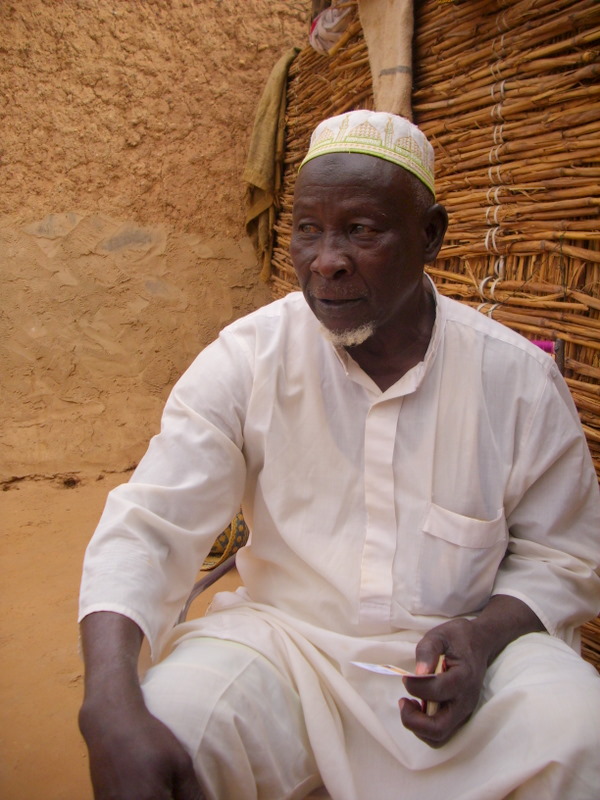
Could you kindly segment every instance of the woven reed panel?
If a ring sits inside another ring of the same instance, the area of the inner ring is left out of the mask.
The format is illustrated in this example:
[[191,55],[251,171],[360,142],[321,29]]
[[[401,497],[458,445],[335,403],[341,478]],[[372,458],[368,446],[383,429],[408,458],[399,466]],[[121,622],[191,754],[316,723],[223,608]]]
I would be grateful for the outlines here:
[[[475,306],[529,338],[563,340],[566,378],[579,411],[597,470],[600,476],[600,90],[599,81],[600,4],[595,0],[467,0],[453,3],[426,0],[415,6],[415,80],[413,103],[415,120],[431,139],[436,152],[436,182],[439,199],[449,210],[450,224],[445,244],[430,273],[441,292]],[[367,51],[356,9],[354,20],[340,48],[330,57],[318,55],[307,46],[292,64],[288,86],[286,150],[280,206],[275,227],[271,284],[276,298],[298,287],[289,256],[292,196],[296,173],[313,128],[322,118],[354,108],[374,107]]]
[[443,251],[431,271],[440,291],[470,304],[530,338],[564,340],[565,375],[581,417],[596,466],[600,472],[600,236],[600,4],[595,0],[497,0],[471,0],[459,3],[424,2],[416,11],[414,118],[428,135],[436,150],[436,188],[451,217]]

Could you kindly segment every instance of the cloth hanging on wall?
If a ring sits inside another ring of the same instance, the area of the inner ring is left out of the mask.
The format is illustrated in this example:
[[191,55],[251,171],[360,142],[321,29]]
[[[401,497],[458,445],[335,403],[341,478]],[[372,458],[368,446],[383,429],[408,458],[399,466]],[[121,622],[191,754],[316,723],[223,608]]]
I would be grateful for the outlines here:
[[346,30],[351,18],[352,10],[350,7],[344,8],[331,7],[324,10],[313,19],[310,30],[309,37],[309,42],[312,48],[317,52],[326,56],[331,49],[339,41]]
[[369,59],[372,77],[375,110],[391,112],[412,119],[412,107],[411,103],[412,79],[413,0],[359,0],[359,15],[368,49]]
[[290,65],[299,51],[296,47],[283,54],[275,65],[267,81],[257,109],[243,179],[248,184],[246,194],[246,229],[256,252],[261,270],[261,278],[266,281],[270,275],[270,267],[273,227],[275,219],[275,202],[280,184],[284,151],[284,137],[287,77]]

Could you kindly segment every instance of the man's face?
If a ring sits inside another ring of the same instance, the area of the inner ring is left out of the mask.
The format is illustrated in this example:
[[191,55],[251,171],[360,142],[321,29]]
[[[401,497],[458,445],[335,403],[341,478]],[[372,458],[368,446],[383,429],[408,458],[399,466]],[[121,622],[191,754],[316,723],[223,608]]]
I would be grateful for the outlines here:
[[374,323],[376,337],[400,331],[410,314],[411,302],[421,290],[427,240],[423,221],[424,211],[414,206],[415,178],[400,167],[375,157],[359,154],[332,154],[319,157],[307,163],[300,172],[297,180],[293,210],[291,256],[303,292],[310,308],[321,323],[333,333],[354,330],[366,324]]

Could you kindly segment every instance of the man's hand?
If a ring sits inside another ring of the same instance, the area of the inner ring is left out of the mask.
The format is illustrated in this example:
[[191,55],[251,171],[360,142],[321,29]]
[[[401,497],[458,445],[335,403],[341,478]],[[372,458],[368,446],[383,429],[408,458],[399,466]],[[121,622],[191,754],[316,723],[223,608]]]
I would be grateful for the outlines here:
[[133,713],[119,714],[115,719],[111,713],[95,712],[84,706],[80,714],[80,727],[89,750],[90,772],[96,800],[203,800],[204,796],[196,779],[191,758],[168,728],[145,709],[140,709]]
[[433,678],[404,678],[403,682],[409,692],[425,701],[437,701],[440,707],[433,716],[428,716],[419,702],[405,698],[400,699],[401,716],[403,724],[431,747],[439,747],[447,742],[460,726],[467,721],[477,704],[487,665],[486,655],[478,645],[476,631],[468,620],[456,619],[435,628],[426,634],[417,647],[416,675],[433,673],[440,655],[446,655],[446,671]]
[[85,617],[81,625],[82,644],[85,663],[85,698],[79,717],[80,728],[89,750],[90,769],[95,800],[203,800],[204,796],[194,773],[191,758],[170,730],[149,712],[145,705],[137,674],[137,663],[143,635],[136,623],[121,615],[110,612],[97,612]]
[[520,600],[507,596],[496,595],[476,619],[455,619],[434,628],[425,635],[416,648],[416,675],[433,673],[441,654],[446,658],[446,671],[432,678],[403,678],[404,684],[411,694],[425,701],[434,701],[440,704],[435,714],[428,717],[419,702],[405,698],[399,701],[402,723],[431,747],[439,747],[445,744],[470,717],[477,705],[487,667],[508,643],[526,633],[543,630],[542,623],[530,608]]

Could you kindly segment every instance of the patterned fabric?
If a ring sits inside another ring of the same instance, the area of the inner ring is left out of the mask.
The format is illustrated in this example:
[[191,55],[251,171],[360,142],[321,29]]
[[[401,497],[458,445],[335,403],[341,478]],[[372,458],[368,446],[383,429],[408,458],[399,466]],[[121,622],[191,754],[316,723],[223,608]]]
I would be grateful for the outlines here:
[[407,119],[390,113],[365,110],[354,110],[325,120],[316,127],[311,137],[309,148],[301,167],[309,161],[321,155],[333,153],[361,153],[374,156],[395,163],[411,172],[434,193],[434,152],[432,146],[419,128]]
[[223,562],[231,555],[235,553],[246,544],[250,532],[240,511],[233,519],[231,523],[217,538],[211,549],[203,565],[203,570],[211,570]]

